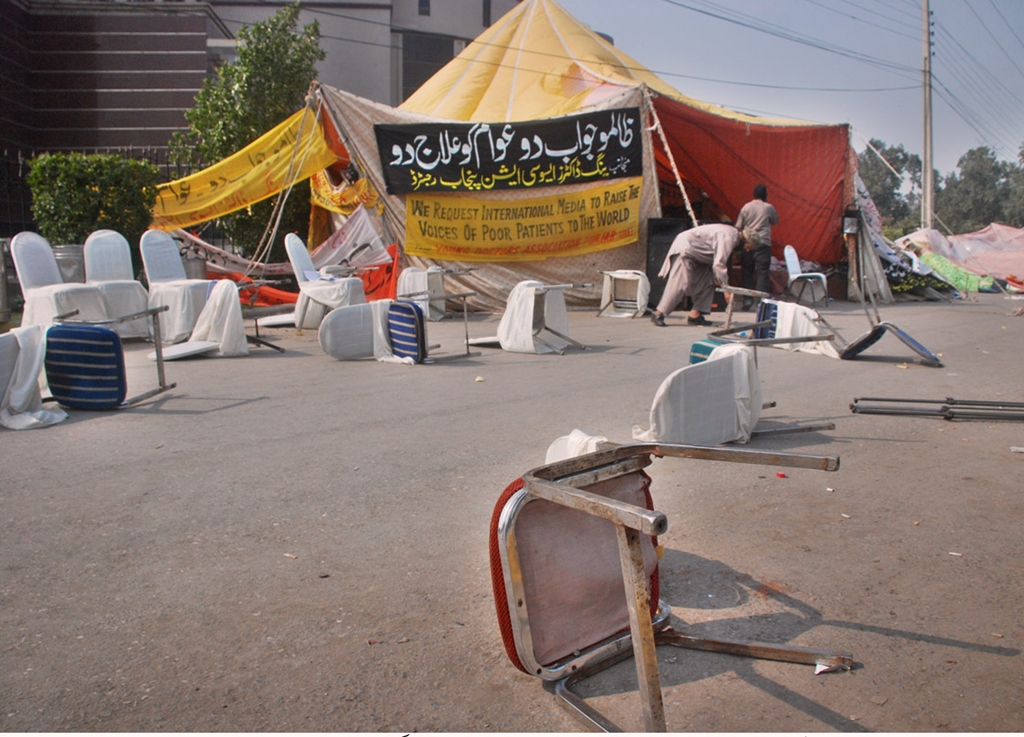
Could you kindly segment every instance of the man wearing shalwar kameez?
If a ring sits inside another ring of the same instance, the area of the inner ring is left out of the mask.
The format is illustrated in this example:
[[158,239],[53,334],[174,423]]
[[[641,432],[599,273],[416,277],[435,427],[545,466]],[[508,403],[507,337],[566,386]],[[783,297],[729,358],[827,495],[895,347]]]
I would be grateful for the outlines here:
[[742,232],[731,225],[722,223],[697,226],[676,236],[667,254],[658,276],[667,279],[663,294],[652,316],[655,325],[665,326],[664,318],[674,310],[687,294],[691,297],[693,309],[687,319],[687,325],[711,325],[703,316],[711,311],[715,287],[728,284],[728,273],[730,260],[734,251],[748,241],[757,246],[757,234],[749,229]]

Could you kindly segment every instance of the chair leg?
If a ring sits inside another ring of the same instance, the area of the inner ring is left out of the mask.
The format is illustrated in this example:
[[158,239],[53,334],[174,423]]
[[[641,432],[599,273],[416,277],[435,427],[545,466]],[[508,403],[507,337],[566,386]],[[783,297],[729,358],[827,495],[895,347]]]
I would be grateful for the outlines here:
[[302,301],[301,311],[299,310],[295,321],[296,335],[302,335],[302,330],[307,309],[310,301],[307,299]]

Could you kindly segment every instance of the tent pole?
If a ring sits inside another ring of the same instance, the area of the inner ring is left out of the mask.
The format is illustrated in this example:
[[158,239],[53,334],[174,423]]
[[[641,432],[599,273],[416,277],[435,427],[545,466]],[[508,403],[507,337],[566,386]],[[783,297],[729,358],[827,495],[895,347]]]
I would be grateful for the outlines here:
[[698,226],[698,221],[686,192],[674,158],[670,149],[658,116],[653,104],[652,96],[648,88],[644,85],[643,90],[645,105],[649,110],[654,120],[654,127],[658,134],[667,157],[669,161],[678,186],[682,194],[689,215],[694,227]]
[[[329,118],[337,133],[349,154],[350,160],[355,161],[356,153],[345,131],[338,118],[334,113],[332,107],[324,99],[322,89],[318,84],[315,93],[320,104],[321,111]],[[390,243],[397,244],[398,241],[389,226],[387,217],[381,217],[379,220],[385,236]],[[378,196],[384,197],[375,183],[373,188],[378,190]],[[363,167],[363,174],[368,177],[368,171],[367,167]]]

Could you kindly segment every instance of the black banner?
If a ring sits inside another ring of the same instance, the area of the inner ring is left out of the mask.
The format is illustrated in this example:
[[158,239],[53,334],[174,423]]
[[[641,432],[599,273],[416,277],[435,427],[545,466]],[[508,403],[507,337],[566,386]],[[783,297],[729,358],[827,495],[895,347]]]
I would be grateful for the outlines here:
[[527,189],[566,184],[575,184],[643,175],[641,119],[639,108],[626,108],[546,120],[502,123],[453,123],[374,126],[388,192],[392,194],[427,192]]

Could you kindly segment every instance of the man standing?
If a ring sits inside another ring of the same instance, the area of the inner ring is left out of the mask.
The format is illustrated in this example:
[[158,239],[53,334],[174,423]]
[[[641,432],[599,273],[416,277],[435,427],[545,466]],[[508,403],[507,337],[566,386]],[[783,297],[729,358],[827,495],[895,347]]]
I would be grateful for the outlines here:
[[667,280],[663,294],[652,316],[652,322],[658,326],[665,326],[665,316],[672,312],[687,294],[692,298],[693,307],[687,320],[688,325],[712,325],[703,315],[710,313],[716,285],[727,285],[729,264],[734,250],[740,245],[758,237],[751,229],[743,232],[725,223],[699,226],[683,232],[675,237],[658,275]]
[[[779,217],[775,208],[767,202],[767,188],[765,184],[757,184],[753,193],[754,199],[742,207],[735,223],[737,229],[749,228],[757,232],[760,245],[752,246],[748,243],[744,249],[742,260],[744,287],[771,294],[770,278],[771,254],[771,227],[779,223]],[[748,309],[752,306],[748,297],[744,302],[744,309]]]

